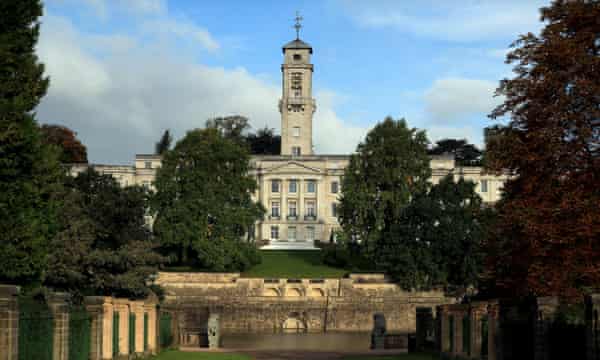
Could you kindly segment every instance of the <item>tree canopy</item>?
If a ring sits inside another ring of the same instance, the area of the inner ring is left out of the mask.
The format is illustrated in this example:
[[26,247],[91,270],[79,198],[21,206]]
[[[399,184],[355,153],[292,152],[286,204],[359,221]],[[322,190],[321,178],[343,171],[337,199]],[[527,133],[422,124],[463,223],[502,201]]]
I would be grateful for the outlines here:
[[450,154],[454,155],[456,163],[461,166],[480,166],[482,158],[483,152],[476,147],[475,145],[468,143],[466,139],[443,139],[436,142],[435,146],[429,151],[430,154],[435,155]]
[[152,209],[156,214],[154,231],[164,250],[169,251],[175,263],[186,264],[191,263],[202,268],[221,271],[230,270],[242,270],[258,261],[257,251],[253,244],[242,243],[241,239],[264,214],[264,207],[252,201],[251,196],[256,187],[256,180],[249,175],[249,155],[246,146],[224,136],[216,128],[190,130],[163,159],[162,167],[157,172],[155,184],[156,192],[152,200]]
[[158,267],[162,262],[162,258],[155,250],[157,246],[150,238],[150,232],[145,220],[147,194],[145,189],[140,186],[121,187],[111,175],[101,175],[90,168],[74,178],[67,178],[63,195],[64,203],[60,213],[59,230],[56,236],[52,239],[46,284],[56,288],[97,295],[109,295],[143,298],[150,292],[147,283],[150,275],[157,271]]
[[170,149],[172,142],[173,138],[171,134],[169,129],[168,129],[166,130],[165,130],[159,141],[155,144],[155,154],[158,155],[162,155],[167,151]]
[[260,129],[255,133],[247,133],[246,140],[250,147],[251,154],[256,155],[279,155],[281,152],[281,135],[275,135],[273,129],[265,127]]
[[399,221],[405,208],[415,195],[427,192],[428,180],[431,174],[430,161],[427,152],[427,139],[425,133],[409,127],[404,119],[396,120],[389,117],[369,131],[364,141],[358,145],[356,153],[351,156],[350,162],[345,170],[342,182],[343,193],[340,199],[339,220],[345,234],[350,237],[360,239],[367,253],[374,251],[384,232],[388,230],[391,224]]
[[600,1],[567,1],[559,0],[541,9],[541,20],[546,23],[539,37],[531,33],[521,36],[513,45],[514,49],[507,57],[507,63],[514,64],[514,78],[502,80],[498,91],[506,100],[492,112],[491,118],[510,117],[508,124],[496,126],[487,144],[488,164],[493,171],[508,171],[516,176],[504,185],[504,198],[498,205],[499,218],[497,228],[490,242],[489,272],[496,290],[505,295],[561,296],[568,298],[577,298],[591,287],[600,283],[600,217],[598,213],[600,200],[600,66]]
[[58,152],[45,144],[34,116],[34,110],[46,92],[49,81],[43,74],[44,69],[34,52],[39,34],[39,18],[42,14],[42,6],[39,0],[25,0],[21,1],[0,1],[0,13],[2,17],[0,24],[0,235],[0,280],[27,285],[33,283],[39,283],[42,279],[46,264],[49,239],[53,236],[56,225],[56,209],[59,204],[55,195],[59,190],[63,174],[58,161]]
[[72,130],[64,126],[44,124],[41,128],[44,141],[47,144],[56,146],[61,152],[60,160],[62,164],[83,163],[87,163],[87,150],[80,140],[76,138],[76,133]]

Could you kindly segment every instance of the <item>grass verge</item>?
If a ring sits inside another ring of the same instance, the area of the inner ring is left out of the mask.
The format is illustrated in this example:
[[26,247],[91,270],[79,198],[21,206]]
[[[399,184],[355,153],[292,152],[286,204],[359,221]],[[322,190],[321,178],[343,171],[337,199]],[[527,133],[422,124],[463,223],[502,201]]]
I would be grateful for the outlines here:
[[339,278],[344,276],[348,271],[345,269],[331,267],[322,263],[321,255],[321,251],[310,251],[294,250],[286,251],[265,250],[261,251],[262,259],[262,263],[253,267],[241,275],[247,277],[280,278]]

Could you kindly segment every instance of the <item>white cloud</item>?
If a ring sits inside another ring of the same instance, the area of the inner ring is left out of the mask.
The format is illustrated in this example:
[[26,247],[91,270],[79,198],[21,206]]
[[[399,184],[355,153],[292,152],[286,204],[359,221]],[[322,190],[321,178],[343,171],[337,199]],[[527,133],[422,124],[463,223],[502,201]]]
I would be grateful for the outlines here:
[[355,0],[341,0],[342,6],[360,25],[375,28],[390,27],[415,34],[435,38],[459,42],[472,41],[505,37],[508,34],[520,34],[540,28],[539,15],[539,9],[546,2],[538,1],[505,0],[501,1],[481,1],[459,0],[450,2],[430,1],[409,2],[389,1],[366,2]]
[[[185,55],[172,50],[171,45],[159,41],[149,47],[131,35],[116,34],[100,35],[82,33],[65,18],[47,15],[43,20],[39,45],[39,56],[46,65],[51,81],[48,93],[38,108],[38,119],[43,122],[64,124],[76,131],[88,149],[90,161],[104,163],[131,163],[134,153],[149,153],[164,129],[170,128],[177,137],[182,137],[187,130],[204,126],[206,119],[216,116],[238,114],[248,116],[254,129],[267,126],[280,130],[280,119],[277,104],[281,92],[279,81],[264,80],[268,77],[250,73],[242,67],[230,69],[196,63]],[[333,111],[333,93],[325,93],[317,96],[318,110],[315,115],[314,126],[316,149],[319,153],[346,153],[352,151],[365,132],[361,127],[347,126]],[[272,56],[279,56],[275,48]]]
[[358,143],[362,141],[369,129],[363,126],[353,125],[345,122],[337,116],[334,110],[334,105],[341,98],[332,91],[323,91],[316,94],[317,108],[314,118],[313,124],[313,139],[314,145],[318,153],[331,154],[346,154],[354,152]]
[[215,51],[221,48],[219,44],[206,29],[200,27],[193,24],[193,23],[182,20],[176,20],[168,18],[163,18],[155,20],[148,21],[142,26],[145,31],[156,34],[160,34],[173,35],[182,39],[192,39],[196,41],[205,48],[210,51]]
[[497,83],[484,80],[460,78],[444,78],[435,80],[430,88],[425,91],[424,95],[425,109],[435,122],[448,122],[478,113],[488,114],[497,105],[503,100],[499,97],[494,97],[494,92],[498,85]]

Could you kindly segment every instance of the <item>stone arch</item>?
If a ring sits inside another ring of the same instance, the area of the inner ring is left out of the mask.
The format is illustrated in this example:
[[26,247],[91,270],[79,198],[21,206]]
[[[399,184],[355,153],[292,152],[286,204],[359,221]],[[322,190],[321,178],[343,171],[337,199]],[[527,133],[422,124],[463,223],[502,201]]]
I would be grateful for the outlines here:
[[322,289],[318,288],[312,288],[310,291],[309,296],[312,297],[323,297],[325,296],[325,292]]
[[294,312],[289,315],[282,323],[282,331],[285,333],[302,333],[307,332],[307,325],[305,321],[301,317],[299,313]]
[[288,288],[286,292],[286,297],[302,297],[302,293],[301,289],[297,288]]
[[280,295],[280,291],[276,288],[265,288],[263,291],[263,296],[270,297],[279,297]]

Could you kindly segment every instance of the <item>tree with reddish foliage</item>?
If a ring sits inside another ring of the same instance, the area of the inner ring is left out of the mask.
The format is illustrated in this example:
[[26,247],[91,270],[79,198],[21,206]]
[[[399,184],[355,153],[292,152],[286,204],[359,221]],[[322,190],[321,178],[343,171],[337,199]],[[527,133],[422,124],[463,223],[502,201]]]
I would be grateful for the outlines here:
[[76,137],[76,133],[65,126],[44,124],[41,128],[42,133],[46,143],[52,145],[58,146],[62,152],[60,159],[62,163],[87,163],[87,149]]
[[514,50],[508,54],[506,62],[514,65],[515,78],[501,80],[497,94],[505,96],[505,101],[493,111],[490,118],[510,117],[506,125],[495,126],[488,137],[486,165],[495,171],[509,171],[515,176],[505,184],[503,199],[497,204],[498,216],[497,223],[489,240],[489,276],[498,295],[517,296],[559,296],[568,300],[576,300],[592,288],[600,286],[600,1],[558,1],[541,9],[541,19],[546,25],[539,36],[530,33],[522,36],[513,44]]

